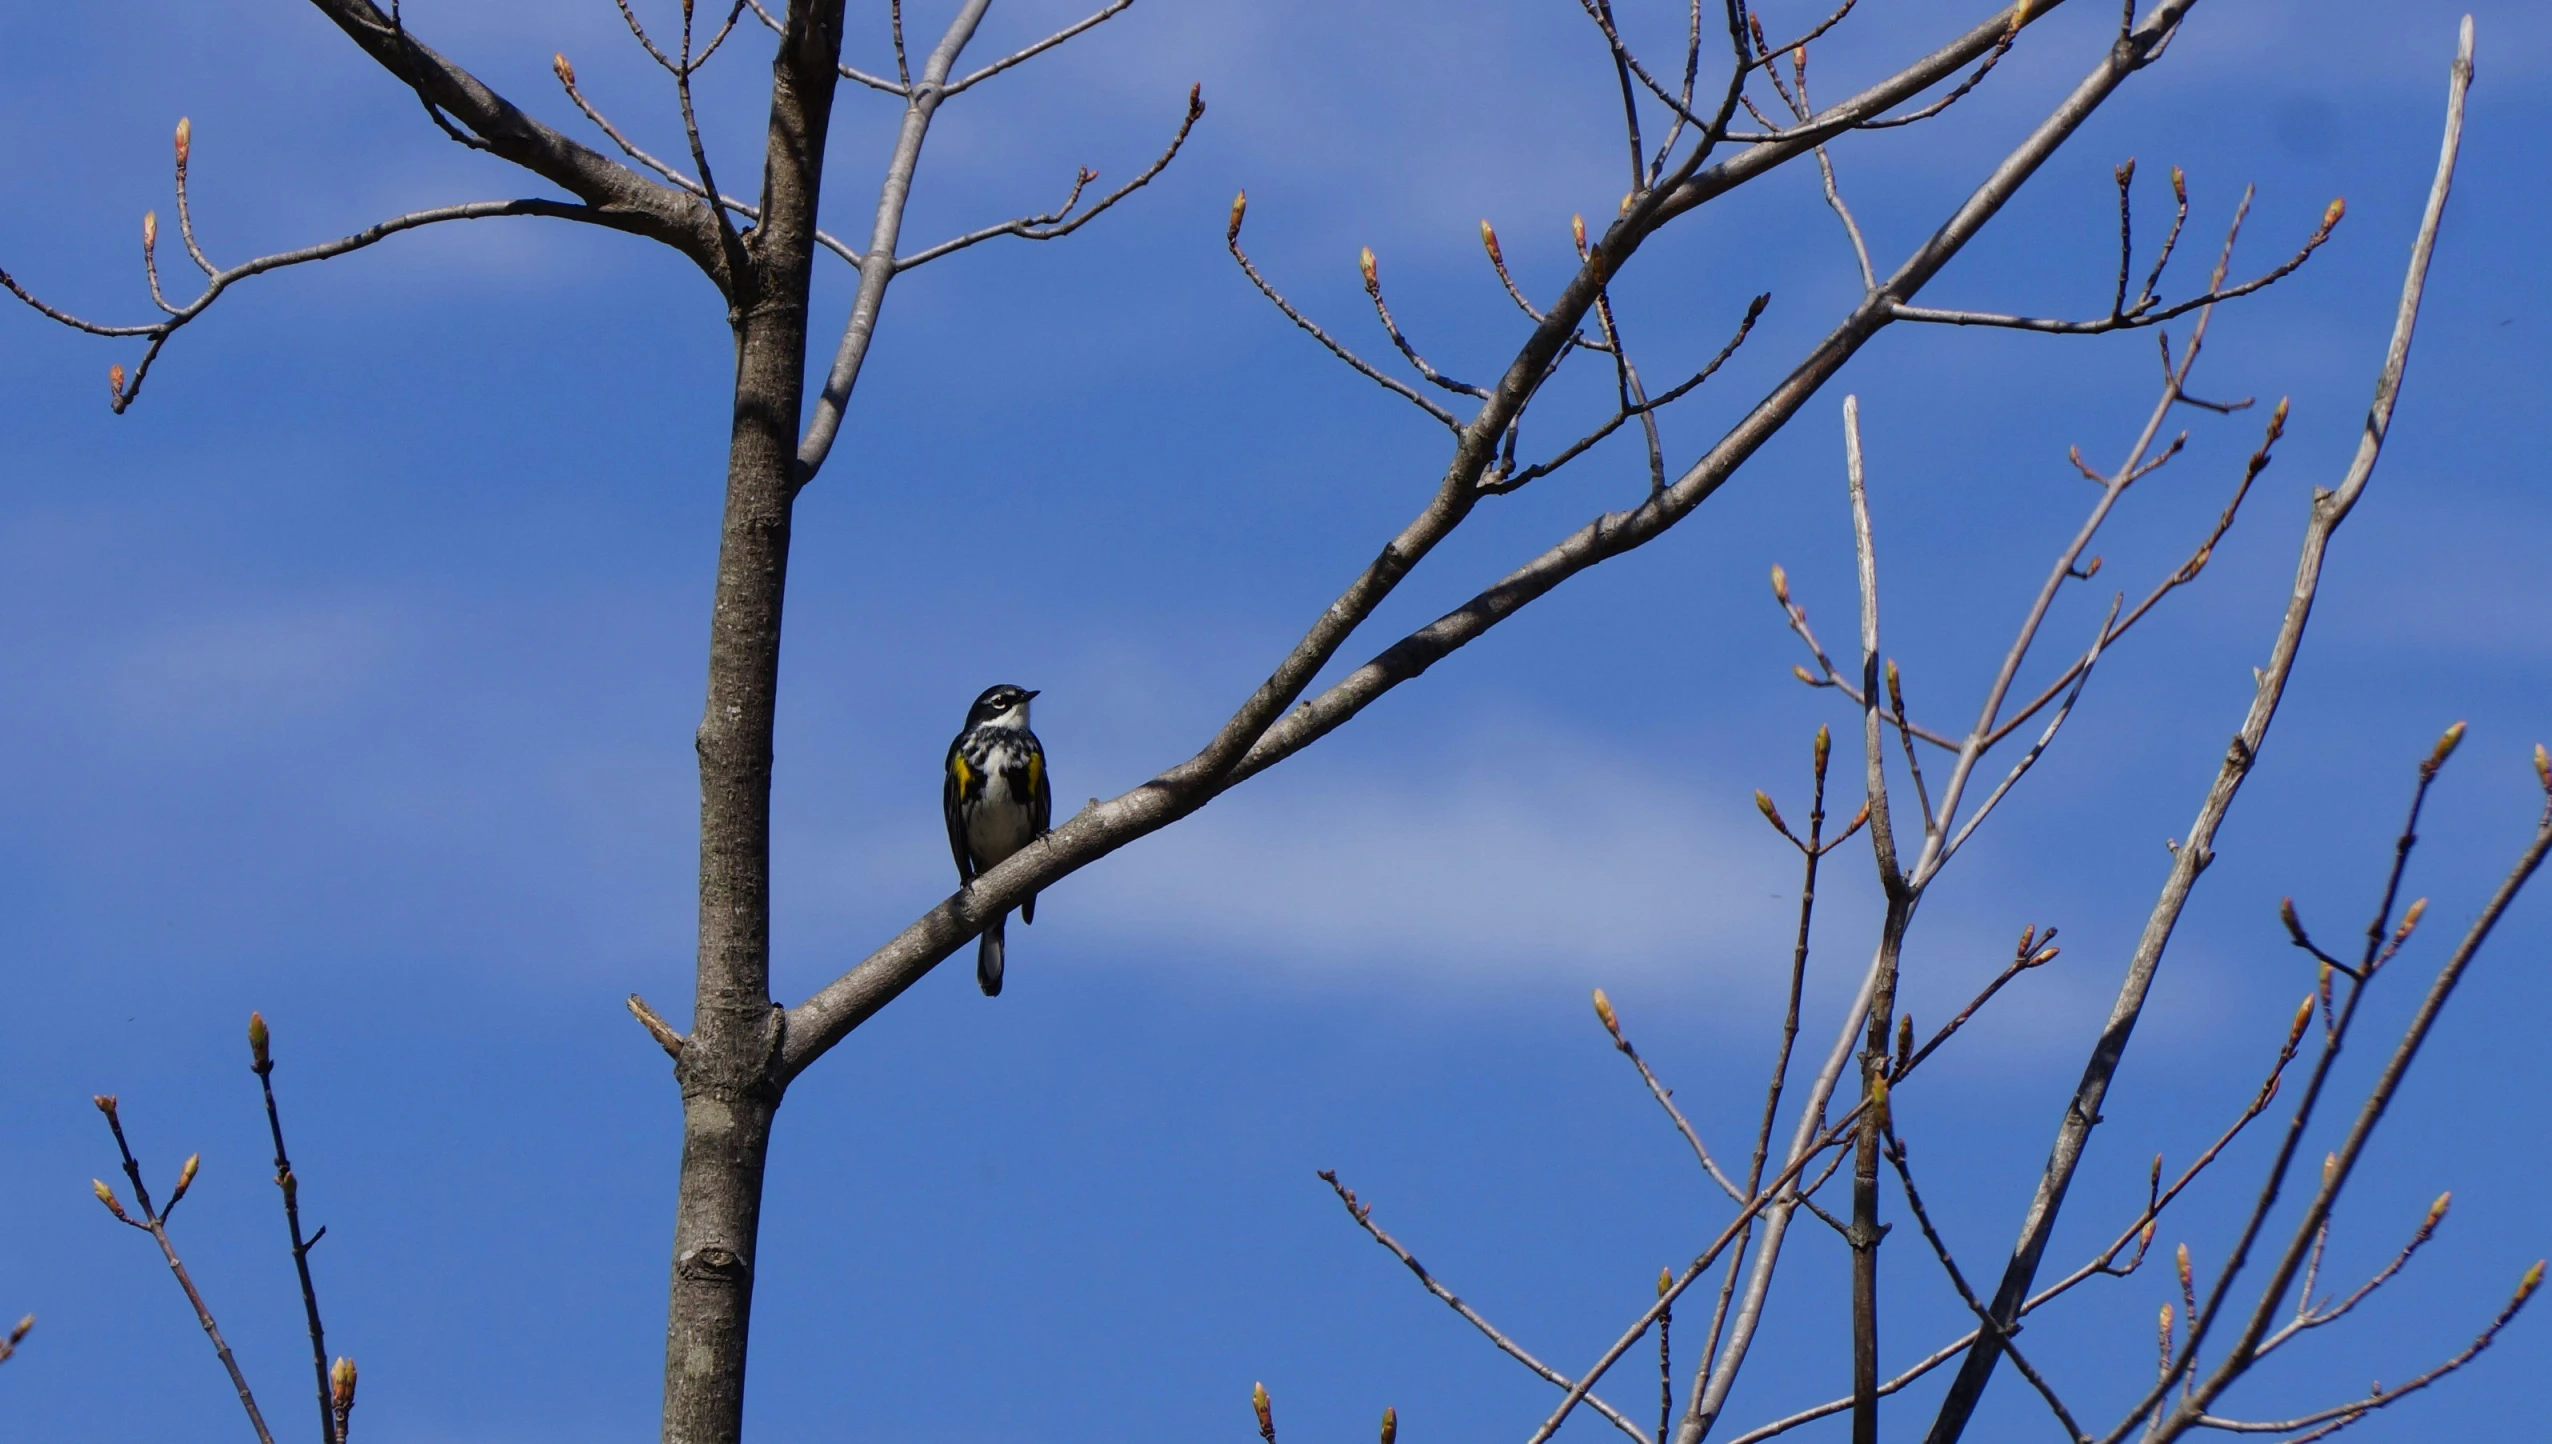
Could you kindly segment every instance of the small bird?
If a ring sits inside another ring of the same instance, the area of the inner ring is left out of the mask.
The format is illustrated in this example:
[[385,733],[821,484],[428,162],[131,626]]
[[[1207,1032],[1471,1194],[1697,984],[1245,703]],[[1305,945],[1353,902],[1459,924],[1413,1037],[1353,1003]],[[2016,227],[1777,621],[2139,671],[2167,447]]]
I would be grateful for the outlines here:
[[[1003,683],[987,689],[973,702],[964,729],[951,743],[946,759],[943,803],[950,844],[962,882],[968,883],[1049,831],[1051,795],[1042,746],[1029,727],[1029,703],[1039,693]],[[978,981],[985,996],[999,996],[1003,981],[1005,912],[984,930],[979,942]],[[1033,923],[1036,898],[1032,893],[1019,908],[1023,922]]]

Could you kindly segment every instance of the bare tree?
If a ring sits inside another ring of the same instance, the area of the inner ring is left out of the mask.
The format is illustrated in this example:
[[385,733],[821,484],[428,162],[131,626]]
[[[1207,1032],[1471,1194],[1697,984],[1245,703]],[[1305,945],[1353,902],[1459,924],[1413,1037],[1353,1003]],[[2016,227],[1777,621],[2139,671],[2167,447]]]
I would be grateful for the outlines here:
[[[2105,1247],[2053,1284],[2037,1285],[2043,1255],[2177,923],[2278,711],[2319,591],[2327,545],[2364,494],[2389,430],[2461,141],[2474,37],[2467,17],[2452,70],[2440,156],[2356,456],[2336,487],[2314,489],[2290,598],[2247,709],[2172,866],[2060,1122],[2045,1173],[1994,1293],[1981,1297],[1927,1210],[1893,1103],[1910,1076],[2012,982],[2056,957],[2055,928],[2024,927],[2007,967],[1944,1027],[1924,1041],[1894,1002],[1905,941],[1928,887],[2035,764],[2071,714],[2105,649],[2207,566],[2284,432],[2289,412],[2281,400],[2210,533],[2133,607],[2116,594],[2087,645],[2018,707],[2013,692],[2060,590],[2098,573],[2088,548],[2131,487],[2172,460],[2187,437],[2161,442],[2164,425],[2182,407],[2227,414],[2251,404],[2205,402],[2188,389],[2217,303],[2241,291],[2226,284],[2238,211],[2183,345],[2164,343],[2162,391],[2126,455],[2107,472],[2070,457],[2099,493],[2080,528],[2051,563],[1969,729],[1944,733],[1910,717],[1898,665],[1881,650],[1878,568],[1856,398],[1843,401],[1844,468],[1858,569],[1858,668],[1836,665],[1776,565],[1772,592],[1812,660],[1800,680],[1839,692],[1859,712],[1866,800],[1839,836],[1826,837],[1829,732],[1816,734],[1807,828],[1795,833],[1770,795],[1756,793],[1762,816],[1804,859],[1797,941],[1765,1102],[1739,1185],[1722,1166],[1629,1038],[1603,990],[1593,996],[1599,1021],[1735,1212],[1682,1272],[1661,1275],[1656,1299],[1591,1366],[1572,1378],[1544,1364],[1430,1273],[1335,1173],[1323,1174],[1354,1220],[1468,1323],[1563,1396],[1531,1440],[1545,1441],[1583,1404],[1632,1440],[1696,1444],[1718,1425],[1775,1283],[1788,1227],[1802,1209],[1832,1227],[1851,1252],[1852,1392],[1734,1435],[1753,1444],[1848,1411],[1856,1444],[1879,1438],[1880,1401],[1956,1359],[1963,1362],[1927,1433],[1933,1444],[1961,1439],[1993,1370],[2008,1359],[2074,1444],[2176,1439],[2196,1429],[2318,1440],[2461,1369],[2490,1345],[2540,1286],[2544,1264],[2528,1268],[2504,1307],[2453,1354],[2406,1382],[2283,1419],[2236,1419],[2216,1412],[2227,1393],[2272,1351],[2355,1310],[2402,1271],[2447,1213],[2444,1194],[2390,1263],[2346,1293],[2317,1292],[2334,1209],[2444,1006],[2510,904],[2552,851],[2552,753],[2533,754],[2546,797],[2533,837],[2445,959],[2295,1217],[2278,1213],[2307,1134],[2332,1106],[2332,1070],[2359,1023],[2359,1003],[2420,927],[2428,901],[2400,902],[2423,801],[2466,730],[2456,722],[2418,765],[2408,816],[2354,961],[2314,944],[2290,899],[2279,910],[2293,943],[2317,963],[2316,987],[2303,998],[2259,1088],[2168,1187],[2157,1156],[2146,1193]],[[2015,1342],[2024,1317],[2096,1278],[2129,1276],[2142,1265],[2164,1213],[2215,1167],[2232,1141],[2269,1112],[2293,1066],[2308,1054],[2301,1091],[2231,1249],[2204,1290],[2186,1244],[2174,1257],[2181,1302],[2160,1311],[2158,1380],[2111,1428],[2095,1433],[2064,1400],[2047,1359],[2033,1363]],[[1789,1079],[1822,859],[1866,825],[1886,905],[1871,960],[1780,1151],[1773,1141]],[[1976,1327],[1881,1378],[1877,1284],[1882,1161],[1894,1172],[1903,1205]],[[2102,330],[2155,310],[2152,280],[2131,298],[2130,166],[2120,166],[2121,271],[2109,317],[2077,322],[1904,307],[1899,317],[2070,334]],[[1663,1397],[1654,1436],[1593,1390],[1654,1329]],[[1682,1412],[1675,1414],[1670,1329],[1676,1300],[1715,1269],[1720,1280]],[[2047,718],[1980,803],[1966,805],[1982,757]],[[1849,1219],[1828,1211],[1816,1195],[1850,1164]],[[2256,1248],[2274,1256],[2248,1305],[2234,1298]],[[1859,1099],[1837,1114],[1833,1100],[1859,1041]],[[2159,276],[2186,220],[2185,189],[2174,175],[2178,208],[2153,270]],[[1927,747],[1948,757],[1935,794],[1922,766]],[[1919,837],[1897,821],[1909,788]],[[2222,1357],[2202,1362],[2211,1337]]]
[[[663,1436],[671,1444],[730,1444],[739,1437],[765,1160],[773,1117],[792,1080],[981,930],[1041,890],[1293,756],[1572,577],[1659,538],[1712,496],[1874,337],[1900,321],[2086,334],[2191,323],[2142,438],[2102,485],[2080,537],[2055,565],[1972,729],[1953,737],[1913,721],[1892,668],[1882,708],[1874,544],[1864,502],[1857,428],[1847,429],[1862,568],[1862,666],[1849,675],[1827,660],[1798,608],[1781,598],[1829,684],[1861,707],[1870,832],[1888,888],[1888,921],[1862,989],[1780,1152],[1772,1149],[1796,1004],[1743,1186],[1702,1156],[1739,1215],[1604,1359],[1572,1381],[1515,1352],[1565,1393],[1537,1439],[1556,1429],[1612,1365],[1722,1253],[1732,1262],[1677,1439],[1708,1432],[1744,1359],[1792,1217],[1854,1145],[1854,1248],[1870,1256],[1882,1160],[1913,1189],[1904,1151],[1887,1129],[1886,1092],[1930,1051],[1888,1050],[1899,947],[1928,885],[2040,754],[2108,646],[2204,564],[2211,540],[2136,609],[2111,608],[2092,644],[2040,693],[2015,707],[2011,690],[2057,594],[2118,498],[2177,450],[2159,431],[2181,405],[2212,308],[2288,276],[2332,233],[2339,207],[2278,266],[2235,281],[2231,238],[2202,290],[2167,301],[2159,291],[2186,214],[2186,196],[2141,290],[2129,291],[2131,228],[2108,312],[2074,322],[1918,306],[1915,300],[2090,117],[2165,52],[2197,0],[2161,0],[2121,16],[2073,88],[1962,195],[1945,198],[1930,237],[1883,273],[1837,183],[1830,152],[1865,131],[1922,123],[1976,90],[2062,0],[2019,0],[1839,103],[1810,100],[1809,48],[1851,15],[1852,0],[1803,34],[1775,42],[1741,0],[1678,11],[1679,63],[1655,68],[1625,41],[1609,0],[1579,0],[1619,84],[1626,188],[1615,216],[1576,226],[1578,267],[1549,298],[1528,297],[1484,222],[1481,238],[1496,281],[1523,317],[1513,350],[1487,383],[1442,371],[1392,317],[1374,257],[1363,258],[1364,287],[1399,361],[1368,361],[1288,300],[1240,247],[1247,197],[1235,197],[1225,239],[1237,264],[1278,309],[1330,352],[1446,429],[1448,453],[1435,490],[1194,754],[1119,797],[1093,803],[919,917],[805,1000],[783,1005],[769,991],[772,744],[792,505],[830,459],[893,279],[985,240],[1059,238],[1126,198],[1169,165],[1204,109],[1195,91],[1164,150],[1119,187],[1089,200],[1084,169],[1059,207],[913,248],[901,229],[933,120],[943,104],[1122,13],[1128,0],[967,70],[990,0],[962,0],[926,53],[907,43],[900,0],[885,7],[893,70],[845,64],[841,0],[679,8],[679,31],[654,32],[623,3],[632,38],[671,81],[689,165],[651,156],[590,101],[563,55],[553,66],[567,103],[604,136],[618,159],[537,120],[368,0],[312,0],[450,136],[564,193],[418,209],[338,240],[220,267],[198,243],[187,193],[190,128],[176,129],[175,216],[202,288],[182,305],[161,292],[155,216],[144,219],[144,274],[160,319],[129,326],[96,324],[46,303],[12,277],[0,282],[56,322],[143,345],[134,366],[111,368],[113,407],[131,406],[167,343],[242,279],[337,256],[427,224],[515,216],[598,224],[671,246],[719,288],[734,342],[733,411],[699,753],[701,804],[697,978],[687,1033],[632,995],[631,1010],[673,1059],[685,1119],[669,1289]],[[1652,237],[1756,180],[1810,160],[1858,261],[1862,294],[1715,443],[1671,463],[1655,418],[1702,386],[1747,338],[1768,297],[1729,320],[1730,340],[1671,384],[1653,385],[1631,353],[1612,290]],[[1322,690],[1311,687],[1397,587],[1481,506],[1569,466],[1636,421],[1651,485],[1638,505],[1601,515]],[[713,176],[692,81],[721,52],[767,30],[774,48],[760,187],[748,203]],[[820,226],[834,99],[844,79],[903,108],[865,240],[847,241]],[[1524,421],[1556,373],[1581,355],[1610,376],[1613,404],[1545,451],[1525,446]],[[858,280],[828,366],[810,385],[810,277],[821,250],[854,267]],[[1979,1372],[2005,1353],[2045,1240],[2034,1233],[1980,1316]],[[2147,978],[2258,737],[2249,733],[2183,858],[2142,975]],[[1969,803],[1984,756],[2042,715],[2047,725],[1981,802]],[[1893,730],[1919,803],[1920,840],[1890,812],[1885,751]],[[1864,1263],[1860,1429],[1875,1428],[1875,1295]],[[2137,982],[2090,1081],[2095,1102],[2143,994]],[[1863,1038],[1860,1103],[1828,1117],[1855,1038]],[[1936,805],[1916,761],[1918,742],[1952,754]],[[2314,523],[2326,537],[2364,484],[2363,468]],[[1820,802],[1802,844],[1811,883],[1825,840]],[[2035,933],[2015,953],[2014,975],[2051,955]],[[2049,1169],[2059,1204],[2080,1138]],[[341,1444],[345,1423],[322,1378],[322,1415]],[[2252,732],[2265,730],[2276,687],[2264,682]],[[2397,380],[2415,287],[2388,375]],[[166,1240],[146,1201],[139,1226]]]

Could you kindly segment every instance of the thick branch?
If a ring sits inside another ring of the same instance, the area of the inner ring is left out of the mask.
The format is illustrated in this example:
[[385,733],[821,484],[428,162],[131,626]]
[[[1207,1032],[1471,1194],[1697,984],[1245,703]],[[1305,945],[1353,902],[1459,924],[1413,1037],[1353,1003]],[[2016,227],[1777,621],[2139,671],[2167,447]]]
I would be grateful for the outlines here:
[[667,244],[693,260],[726,292],[734,285],[713,216],[682,191],[651,181],[530,117],[465,70],[418,41],[411,32],[367,0],[311,0],[315,6],[379,64],[412,89],[429,108],[447,113],[469,128],[490,152],[557,184],[603,215],[602,222]]

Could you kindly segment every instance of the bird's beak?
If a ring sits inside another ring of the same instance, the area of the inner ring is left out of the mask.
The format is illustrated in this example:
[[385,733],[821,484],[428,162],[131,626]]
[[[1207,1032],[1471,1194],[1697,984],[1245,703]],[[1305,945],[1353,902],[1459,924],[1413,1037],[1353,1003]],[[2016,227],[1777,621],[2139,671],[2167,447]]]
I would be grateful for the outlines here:
[[1028,690],[1024,692],[1023,700],[1031,700],[1041,694],[1038,690]]

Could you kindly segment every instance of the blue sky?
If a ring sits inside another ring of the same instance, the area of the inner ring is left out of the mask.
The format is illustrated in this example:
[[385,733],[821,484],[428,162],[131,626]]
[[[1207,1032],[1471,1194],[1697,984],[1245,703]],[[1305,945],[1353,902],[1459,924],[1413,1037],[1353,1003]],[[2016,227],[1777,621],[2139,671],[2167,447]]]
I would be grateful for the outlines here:
[[[206,1156],[179,1237],[271,1415],[299,1428],[304,1365],[240,1029],[252,1007],[272,1019],[334,1344],[364,1367],[358,1429],[381,1444],[642,1437],[653,1425],[677,1106],[661,1055],[621,1013],[633,989],[677,1014],[688,996],[697,718],[729,357],[714,295],[644,243],[540,222],[481,223],[238,289],[170,347],[140,404],[114,417],[105,368],[134,354],[0,312],[0,1312],[37,1311],[29,1350],[0,1374],[0,1409],[25,1438],[241,1427],[199,1336],[142,1242],[86,1196],[114,1158],[88,1097],[113,1090],[157,1175]],[[1413,1285],[1311,1176],[1338,1168],[1437,1270],[1561,1369],[1582,1367],[1721,1217],[1584,1005],[1603,986],[1718,1146],[1736,1152],[1761,1090],[1797,881],[1748,796],[1769,787],[1795,816],[1808,735],[1844,712],[1787,677],[1800,656],[1764,590],[1776,560],[1832,646],[1852,607],[1836,408],[1861,395],[1890,645],[1920,711],[1952,726],[1989,675],[2029,590],[2088,502],[2065,457],[2117,455],[2150,405],[2152,340],[2083,341],[1897,328],[1721,494],[1664,541],[1569,584],[1349,729],[1047,894],[996,1005],[957,968],[933,976],[809,1074],[779,1127],[767,1215],[749,1427],[759,1436],[1066,1439],[1247,1436],[1253,1380],[1267,1381],[1289,1439],[1357,1437],[1387,1403],[1406,1438],[1524,1437],[1547,1393]],[[804,996],[929,905],[947,886],[936,767],[967,702],[986,683],[1042,687],[1038,720],[1067,808],[1184,758],[1421,502],[1442,463],[1433,425],[1329,361],[1260,300],[1221,253],[1233,191],[1252,197],[1247,242],[1268,274],[1369,352],[1355,252],[1378,252],[1397,314],[1449,371],[1492,369],[1522,334],[1480,259],[1476,223],[1493,219],[1529,291],[1564,276],[1572,211],[1600,216],[1619,194],[1603,52],[1563,1],[1139,5],[1100,33],[951,104],[906,227],[923,239],[1046,207],[1086,162],[1109,178],[1144,162],[1200,79],[1211,109],[1153,189],[1069,241],[985,245],[898,283],[839,450],[799,507],[779,745],[775,987]],[[2334,484],[2361,415],[2434,154],[2455,6],[2207,0],[2164,65],[2134,81],[1926,298],[2087,315],[2106,302],[2111,166],[2144,163],[2140,214],[2185,165],[2195,205],[2184,291],[2245,182],[2260,191],[2237,271],[2281,257],[2344,194],[2338,238],[2295,279],[2216,319],[2200,389],[2292,397],[2294,420],[2242,523],[2198,583],[2107,659],[2057,748],[1928,904],[1909,955],[1908,1007],[1939,1022],[1996,967],[2022,923],[2058,924],[2065,956],[2015,989],[1897,1105],[1955,1239],[1973,1261],[2006,1246],[2066,1088],[2264,654],[2312,486]],[[2071,1260],[2133,1210],[2146,1159],[2188,1159],[2253,1083],[2308,982],[2274,921],[2282,895],[2334,935],[2357,926],[2379,877],[2414,763],[2446,722],[2472,724],[2438,791],[2411,886],[2435,897],[2433,964],[2528,834],[2528,748],[2552,733],[2539,404],[2552,30],[2534,6],[2479,9],[2481,80],[2430,303],[2389,453],[2331,568],[2285,715],[2200,885],[2055,1257]],[[444,139],[315,12],[287,5],[0,6],[0,264],[57,302],[111,320],[147,311],[132,231],[191,115],[197,223],[225,262],[427,204],[528,192]],[[2401,1379],[2461,1346],[2549,1236],[2524,1099],[2539,1086],[2546,902],[2511,915],[2429,1052],[2342,1217],[2335,1270],[2360,1273],[2389,1254],[2442,1187],[2456,1212],[2389,1305],[2303,1345],[2247,1397],[2272,1410]],[[1670,373],[1717,347],[1755,292],[1774,298],[1755,340],[1666,427],[1687,458],[1762,391],[1853,297],[1842,235],[1803,169],[1697,217],[1644,252],[1620,292],[1634,343]],[[1839,153],[1843,181],[1886,267],[2088,66],[2110,12],[2067,6],[1938,124]],[[659,150],[679,148],[660,79],[602,5],[415,0],[423,36],[553,123],[582,133],[547,75],[563,50],[606,110]],[[1622,442],[1492,508],[1440,550],[1349,651],[1353,662],[1645,485]],[[1839,1392],[1847,1377],[1840,1246],[1796,1234],[1779,1305],[1728,1422],[1737,1428]],[[2178,562],[2221,506],[2258,414],[2190,420],[2184,460],[2144,485],[2098,550],[2138,594]],[[2113,1282],[2036,1327],[2088,1414],[2107,1414],[2145,1379],[2164,1279]],[[2362,1428],[2367,1439],[2508,1435],[2551,1360],[2543,1320],[2523,1319],[2463,1379]],[[1822,1047],[1876,916],[1858,851],[1837,855],[1818,931],[1809,1038]],[[1859,17],[1815,58],[1833,96],[1976,15],[1930,3]],[[845,88],[827,223],[862,232],[892,103]],[[1957,1303],[1902,1231],[1887,1276],[1892,1360],[1958,1331]],[[758,144],[758,38],[711,72],[704,113],[723,175],[749,176]],[[2164,1234],[2217,1253],[2259,1150]],[[1047,0],[997,6],[987,52],[1073,17]],[[1998,1389],[1980,1431],[2022,1437],[2034,1404]],[[2087,636],[2106,592],[2083,589],[2051,625]],[[2376,1010],[2396,1025],[2416,990],[2406,967]],[[843,274],[827,273],[818,313],[839,318]]]

